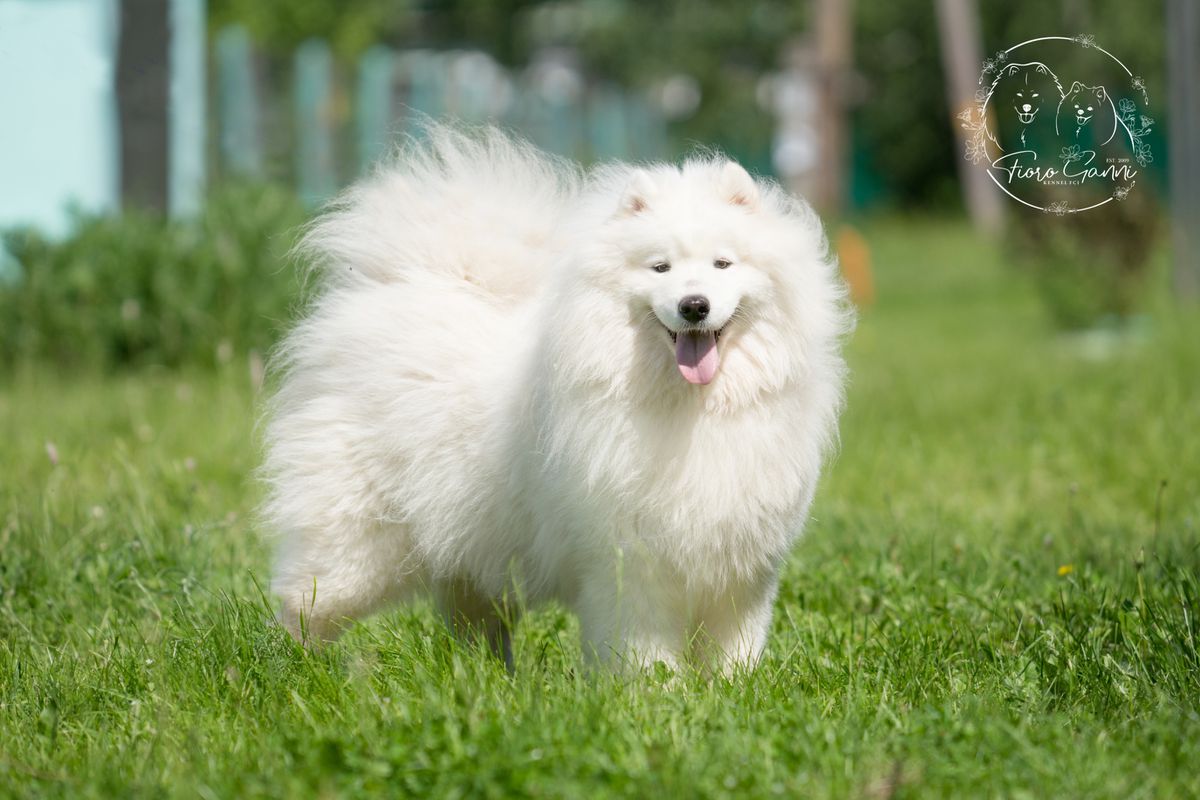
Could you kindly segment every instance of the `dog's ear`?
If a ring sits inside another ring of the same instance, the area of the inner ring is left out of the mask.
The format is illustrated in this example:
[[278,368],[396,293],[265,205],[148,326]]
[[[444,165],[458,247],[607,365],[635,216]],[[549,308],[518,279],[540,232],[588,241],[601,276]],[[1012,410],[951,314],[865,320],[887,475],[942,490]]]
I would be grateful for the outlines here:
[[1072,83],[1068,93],[1074,93],[1080,91],[1082,88],[1082,84],[1077,80]]
[[649,174],[638,168],[631,175],[623,194],[619,207],[619,214],[631,216],[642,213],[648,206],[650,198],[655,194],[656,188]]
[[733,161],[727,161],[722,168],[720,178],[720,187],[724,197],[730,204],[744,207],[750,210],[756,209],[759,202],[759,192],[758,187],[751,175],[739,164]]

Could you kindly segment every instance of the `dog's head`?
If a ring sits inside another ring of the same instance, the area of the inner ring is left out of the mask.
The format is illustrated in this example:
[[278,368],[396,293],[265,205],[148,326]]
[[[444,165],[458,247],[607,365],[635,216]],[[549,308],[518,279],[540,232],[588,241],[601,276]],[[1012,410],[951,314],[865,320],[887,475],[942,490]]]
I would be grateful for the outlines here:
[[756,182],[740,165],[723,159],[691,160],[679,168],[665,166],[608,174],[608,209],[576,275],[583,281],[572,290],[572,316],[604,320],[610,327],[602,333],[593,326],[590,345],[599,351],[586,361],[594,375],[645,398],[679,397],[681,393],[703,393],[709,405],[740,406],[802,378],[815,362],[836,357],[836,340],[847,324],[840,284],[828,254],[820,223],[814,212],[773,185]]
[[[1035,123],[1043,107],[1052,108],[1063,93],[1058,79],[1046,65],[1040,62],[1023,63],[1009,63],[997,71],[984,102],[986,112],[984,117],[989,137],[1003,149],[1026,145],[1022,136],[1025,128]],[[1054,113],[1047,110],[1042,116],[1043,122]]]
[[[1020,123],[1026,125],[1032,123],[1043,104],[1047,99],[1047,89],[1051,80],[1055,80],[1045,65],[1037,62],[1029,64],[1010,64],[996,81],[1007,80],[1006,88],[1009,94],[1009,102]],[[1056,100],[1060,92],[1053,92],[1053,96]],[[993,84],[994,91],[997,84]]]
[[1065,119],[1081,128],[1089,124],[1094,116],[1103,109],[1103,105],[1109,101],[1104,87],[1090,87],[1075,81],[1061,101],[1059,108],[1060,118]]

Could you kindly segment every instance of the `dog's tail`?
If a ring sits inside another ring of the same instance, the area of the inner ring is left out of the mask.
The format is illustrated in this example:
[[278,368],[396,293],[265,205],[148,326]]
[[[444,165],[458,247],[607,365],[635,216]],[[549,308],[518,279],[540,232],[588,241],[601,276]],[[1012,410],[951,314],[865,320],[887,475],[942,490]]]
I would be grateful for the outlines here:
[[578,169],[492,127],[467,132],[431,122],[377,168],[375,175],[341,194],[311,226],[299,244],[299,254],[310,265],[325,272],[327,280],[337,285],[347,282],[417,282],[436,276],[466,281],[491,294],[507,297],[527,297],[547,266],[546,245],[582,179]]

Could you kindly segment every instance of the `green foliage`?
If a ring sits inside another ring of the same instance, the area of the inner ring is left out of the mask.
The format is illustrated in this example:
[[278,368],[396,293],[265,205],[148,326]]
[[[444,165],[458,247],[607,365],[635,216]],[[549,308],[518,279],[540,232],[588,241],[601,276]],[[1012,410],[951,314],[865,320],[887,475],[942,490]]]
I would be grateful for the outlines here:
[[883,179],[891,199],[895,204],[950,207],[960,203],[956,178],[958,153],[947,107],[945,81],[937,32],[936,4],[922,0],[901,0],[894,2],[855,4],[854,56],[856,69],[865,83],[864,93],[851,116],[865,159],[866,168]]
[[[1032,274],[1041,296],[1055,324],[1063,329],[1085,329],[1101,323],[1119,327],[1138,311],[1145,298],[1156,257],[1160,255],[1161,207],[1148,186],[1119,202],[1114,201],[1085,213],[1059,216],[1018,207],[1011,210],[1006,246],[1016,265]],[[1052,190],[1035,197],[1045,207],[1059,194]]]
[[515,676],[480,648],[452,641],[428,606],[392,611],[359,626],[326,653],[306,655],[272,625],[262,595],[271,556],[253,521],[255,396],[245,370],[150,371],[99,380],[28,369],[0,383],[0,759],[0,797],[282,797],[315,796],[510,797],[1185,797],[1200,794],[1200,550],[1200,438],[1179,434],[1200,428],[1200,317],[1195,309],[1160,312],[1153,342],[1117,351],[1101,364],[1078,359],[1045,324],[1034,288],[1008,268],[1002,250],[982,245],[964,229],[909,219],[866,229],[878,265],[878,305],[864,315],[848,351],[852,380],[839,457],[829,467],[808,533],[785,567],[768,653],[759,670],[709,684],[692,676],[589,677],[581,670],[576,621],[556,608],[536,612],[517,629]]
[[322,38],[328,40],[335,53],[343,59],[355,58],[376,42],[393,40],[408,30],[412,22],[412,5],[402,0],[355,0],[351,3],[335,0],[210,0],[209,7],[210,22],[214,30],[233,23],[244,25],[255,39],[272,51],[287,54],[308,38]]
[[984,0],[979,3],[985,56],[1028,39],[1043,36],[1073,36],[1079,34],[1094,34],[1096,43],[1120,59],[1137,75],[1144,77],[1152,101],[1159,110],[1167,108],[1167,87],[1165,77],[1165,53],[1164,0],[1129,3],[1118,0],[1086,0],[1082,2],[1057,4],[1029,1],[1015,4],[1009,0]]
[[284,191],[262,187],[228,186],[213,195],[199,219],[175,223],[133,211],[120,216],[79,219],[76,232],[63,242],[51,241],[31,230],[10,231],[5,237],[6,246],[21,267],[22,278],[0,285],[0,363],[10,364],[27,359],[47,359],[69,366],[111,367],[117,365],[209,363],[252,350],[263,351],[273,343],[297,295],[297,282],[284,257],[305,217],[297,202]]

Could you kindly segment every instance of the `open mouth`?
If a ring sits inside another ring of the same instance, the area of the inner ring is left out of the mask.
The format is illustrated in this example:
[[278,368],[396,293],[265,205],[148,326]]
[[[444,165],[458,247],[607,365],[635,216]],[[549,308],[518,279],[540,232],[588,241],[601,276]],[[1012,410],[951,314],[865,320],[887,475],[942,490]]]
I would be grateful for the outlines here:
[[1077,117],[1077,124],[1083,125],[1088,123],[1092,117],[1090,115],[1085,117]]
[[718,329],[704,329],[696,328],[674,331],[663,325],[675,346],[677,366],[683,378],[693,385],[706,385],[714,379],[719,365],[720,358],[718,344],[728,324]]
[[1019,121],[1023,124],[1028,124],[1032,122],[1036,113],[1037,112],[1017,112],[1018,117]]

